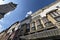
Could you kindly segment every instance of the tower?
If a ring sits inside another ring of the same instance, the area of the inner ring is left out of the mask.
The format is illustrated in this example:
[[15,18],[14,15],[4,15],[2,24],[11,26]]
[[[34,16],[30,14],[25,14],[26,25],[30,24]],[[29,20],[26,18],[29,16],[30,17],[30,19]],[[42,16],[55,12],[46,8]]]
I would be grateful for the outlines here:
[[0,5],[0,19],[4,17],[5,14],[9,12],[14,10],[16,7],[18,5],[12,2],[11,2],[7,4]]

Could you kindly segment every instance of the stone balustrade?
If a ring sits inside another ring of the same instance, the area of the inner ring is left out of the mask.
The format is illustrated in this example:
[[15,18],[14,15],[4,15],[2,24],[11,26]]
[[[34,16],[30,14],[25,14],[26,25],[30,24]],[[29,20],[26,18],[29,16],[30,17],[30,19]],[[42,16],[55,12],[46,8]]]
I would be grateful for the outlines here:
[[60,35],[60,29],[50,29],[52,30],[47,30],[40,32],[35,33],[24,36],[20,36],[20,38],[27,39],[31,39],[42,38],[54,36],[56,36]]

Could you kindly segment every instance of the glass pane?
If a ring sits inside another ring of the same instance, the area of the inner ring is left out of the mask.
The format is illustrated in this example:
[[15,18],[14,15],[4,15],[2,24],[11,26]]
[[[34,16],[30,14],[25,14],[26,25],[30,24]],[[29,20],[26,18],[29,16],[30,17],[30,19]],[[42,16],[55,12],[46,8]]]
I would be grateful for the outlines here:
[[36,21],[37,26],[38,25],[42,24],[41,23],[39,19]]
[[35,30],[35,22],[33,22],[32,25],[32,29]]
[[42,19],[44,23],[49,22],[49,20],[45,17]]
[[55,11],[60,15],[60,10]]
[[36,26],[39,28],[43,28],[43,26],[41,25]]
[[33,28],[35,26],[35,22],[33,22],[32,25]]
[[46,23],[45,25],[48,27],[53,26],[53,24],[51,23]]
[[53,17],[57,17],[52,13],[49,14]]
[[53,12],[53,13],[56,17],[60,15],[56,12]]
[[30,24],[27,24],[27,29],[31,28],[30,27]]
[[57,17],[56,19],[59,23],[60,21],[60,17]]

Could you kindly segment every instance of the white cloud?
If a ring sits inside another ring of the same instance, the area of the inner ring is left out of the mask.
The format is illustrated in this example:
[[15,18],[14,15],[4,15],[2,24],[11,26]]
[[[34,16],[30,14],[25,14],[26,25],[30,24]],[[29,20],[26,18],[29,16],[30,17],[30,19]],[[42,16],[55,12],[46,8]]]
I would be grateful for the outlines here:
[[4,2],[3,0],[0,0],[0,5],[5,3]]
[[3,23],[3,21],[4,23],[3,18],[1,18],[0,21],[1,22]]
[[0,32],[4,29],[2,25],[0,23]]
[[25,17],[27,17],[32,14],[32,11],[31,11],[27,12],[27,13]]
[[4,16],[8,16],[11,12],[9,12]]

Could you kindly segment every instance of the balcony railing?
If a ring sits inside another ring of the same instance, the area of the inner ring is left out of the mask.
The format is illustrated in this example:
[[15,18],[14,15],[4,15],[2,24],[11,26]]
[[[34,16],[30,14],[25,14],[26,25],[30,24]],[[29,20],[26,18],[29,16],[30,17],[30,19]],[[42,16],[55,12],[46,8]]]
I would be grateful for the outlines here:
[[35,33],[24,36],[20,36],[20,38],[27,39],[31,39],[42,38],[54,36],[56,36],[60,35],[60,29],[50,29],[52,30],[47,30],[40,32]]

